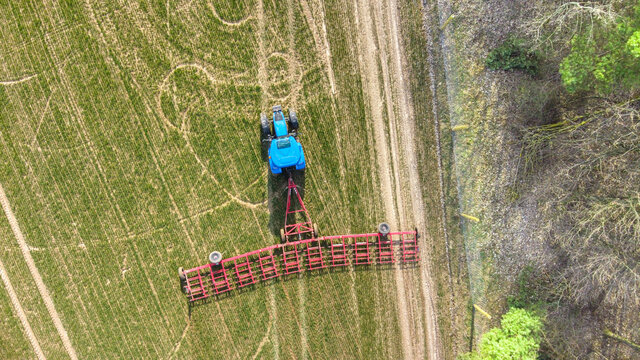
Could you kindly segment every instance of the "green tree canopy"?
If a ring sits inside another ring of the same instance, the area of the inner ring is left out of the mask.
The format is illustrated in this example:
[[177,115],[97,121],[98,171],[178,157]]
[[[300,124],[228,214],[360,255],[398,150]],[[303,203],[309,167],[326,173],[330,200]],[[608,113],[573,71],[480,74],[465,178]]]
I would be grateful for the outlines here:
[[480,352],[474,353],[469,353],[462,356],[461,359],[476,360],[483,360],[496,359],[507,360],[511,359],[516,360],[536,360],[540,343],[540,337],[542,329],[542,323],[539,317],[526,310],[517,308],[512,308],[501,318],[501,327],[492,329],[483,335],[478,347]]
[[595,22],[573,37],[571,41],[571,51],[563,60],[560,65],[560,72],[564,84],[569,93],[594,90],[600,93],[608,93],[617,85],[629,88],[640,87],[640,3],[619,17],[617,22],[607,24]]

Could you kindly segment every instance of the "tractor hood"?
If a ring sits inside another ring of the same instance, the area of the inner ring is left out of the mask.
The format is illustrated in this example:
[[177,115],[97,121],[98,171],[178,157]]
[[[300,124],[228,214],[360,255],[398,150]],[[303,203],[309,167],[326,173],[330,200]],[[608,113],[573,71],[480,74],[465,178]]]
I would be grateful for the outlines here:
[[270,158],[274,165],[280,168],[285,168],[293,166],[299,163],[302,156],[302,147],[292,135],[287,137],[279,138],[272,140],[270,147],[269,154]]
[[289,133],[288,132],[287,124],[283,119],[281,111],[278,117],[278,115],[274,115],[274,119],[275,119],[273,123],[274,127],[275,136],[279,137],[281,136],[285,136]]

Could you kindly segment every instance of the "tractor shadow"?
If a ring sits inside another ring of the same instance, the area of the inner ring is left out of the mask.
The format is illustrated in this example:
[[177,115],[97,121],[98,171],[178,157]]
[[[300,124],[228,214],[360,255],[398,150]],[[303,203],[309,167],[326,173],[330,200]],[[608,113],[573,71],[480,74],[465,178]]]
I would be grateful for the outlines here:
[[268,164],[268,150],[271,143],[271,141],[267,139],[263,136],[261,135],[260,140],[261,138],[261,157],[262,161]]
[[[268,190],[268,198],[269,220],[268,227],[270,232],[279,239],[280,236],[280,229],[284,228],[285,217],[287,198],[288,175],[283,172],[284,174],[274,175],[269,171],[267,184]],[[301,197],[304,202],[305,192],[305,185],[306,181],[305,170],[296,170],[291,174],[294,182],[297,186]],[[297,199],[292,192],[292,205],[298,208]]]

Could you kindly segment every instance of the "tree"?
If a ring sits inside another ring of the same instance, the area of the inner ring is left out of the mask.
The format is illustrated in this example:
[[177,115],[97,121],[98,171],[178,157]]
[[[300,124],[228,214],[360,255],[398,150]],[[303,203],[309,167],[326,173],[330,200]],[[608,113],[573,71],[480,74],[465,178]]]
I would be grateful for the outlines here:
[[640,87],[640,1],[631,11],[618,17],[616,22],[594,22],[575,35],[571,41],[571,51],[563,60],[560,65],[560,72],[564,84],[569,93],[594,90],[599,93],[608,93],[617,85],[629,88]]
[[465,353],[460,359],[475,360],[501,359],[506,360],[512,359],[516,360],[536,360],[541,339],[542,323],[539,317],[526,310],[517,308],[512,308],[501,318],[501,327],[492,329],[484,334],[479,344],[479,353]]

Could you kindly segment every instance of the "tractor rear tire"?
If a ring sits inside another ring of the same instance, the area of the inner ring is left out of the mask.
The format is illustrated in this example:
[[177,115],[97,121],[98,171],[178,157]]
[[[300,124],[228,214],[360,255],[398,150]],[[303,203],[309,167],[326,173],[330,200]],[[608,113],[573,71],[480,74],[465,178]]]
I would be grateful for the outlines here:
[[285,234],[284,229],[280,229],[280,235],[281,241],[283,244],[286,240],[286,238]]
[[316,223],[313,223],[313,234],[314,238],[318,238],[319,233],[318,231],[318,227]]
[[295,111],[296,110],[290,109],[289,112],[289,121],[292,129],[294,130],[298,130],[299,125],[297,115]]
[[266,138],[270,136],[271,134],[271,132],[267,116],[265,114],[261,114],[260,118],[261,126],[261,132],[263,137]]

